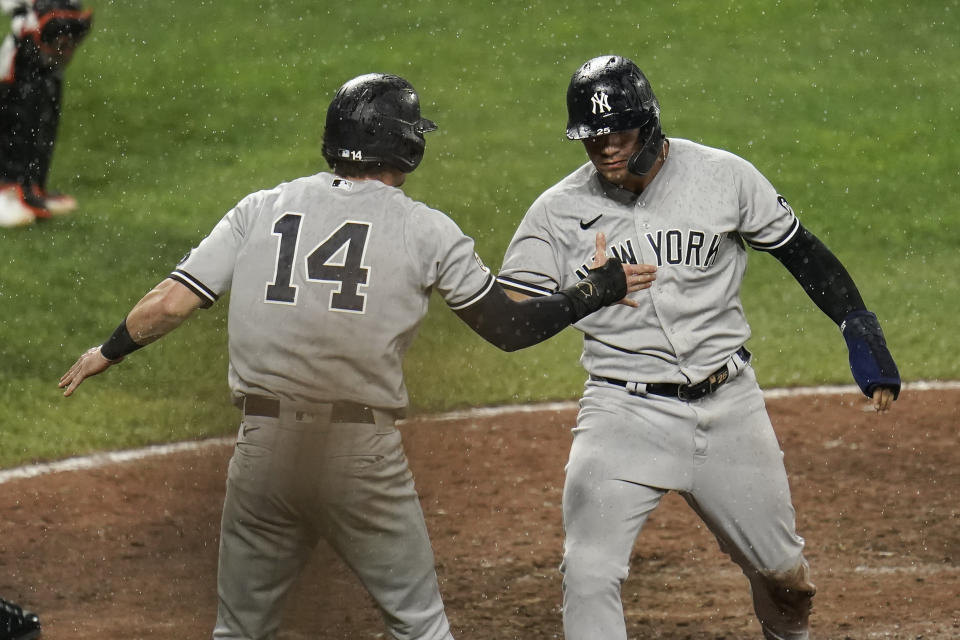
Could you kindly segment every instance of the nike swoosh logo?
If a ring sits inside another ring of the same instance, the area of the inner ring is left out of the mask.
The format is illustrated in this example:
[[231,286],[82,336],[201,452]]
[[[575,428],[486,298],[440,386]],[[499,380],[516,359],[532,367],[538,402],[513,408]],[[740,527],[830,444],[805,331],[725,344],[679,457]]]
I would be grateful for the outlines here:
[[600,214],[590,221],[585,222],[581,220],[579,223],[581,229],[586,230],[599,220],[604,214]]

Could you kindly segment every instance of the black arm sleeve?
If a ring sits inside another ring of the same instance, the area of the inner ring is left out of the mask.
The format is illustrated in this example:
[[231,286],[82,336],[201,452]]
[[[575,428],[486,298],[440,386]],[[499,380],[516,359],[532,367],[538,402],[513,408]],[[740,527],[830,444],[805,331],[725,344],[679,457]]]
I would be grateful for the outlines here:
[[850,275],[834,254],[814,235],[802,226],[787,244],[768,251],[781,262],[801,285],[809,296],[819,308],[839,326],[846,316],[853,311],[864,310],[865,305],[859,292]]
[[493,345],[505,351],[513,351],[534,345],[553,336],[576,320],[576,313],[569,298],[561,293],[518,301],[510,299],[499,284],[495,284],[485,296],[470,306],[454,312],[477,333]]

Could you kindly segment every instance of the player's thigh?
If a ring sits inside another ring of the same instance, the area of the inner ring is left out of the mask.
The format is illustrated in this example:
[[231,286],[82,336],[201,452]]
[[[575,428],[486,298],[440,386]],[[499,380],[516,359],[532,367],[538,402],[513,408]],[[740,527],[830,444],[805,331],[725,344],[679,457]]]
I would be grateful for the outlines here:
[[271,637],[279,626],[284,599],[309,556],[314,541],[297,519],[293,518],[276,495],[261,491],[248,491],[250,484],[247,478],[237,481],[236,465],[232,461],[233,473],[228,475],[227,488],[222,517],[218,570],[218,615],[213,637],[219,639]]
[[777,570],[793,566],[802,553],[803,541],[796,533],[796,521],[783,454],[765,408],[759,388],[748,379],[740,381],[738,392],[725,399],[727,407],[718,409],[710,418],[702,435],[706,440],[706,455],[698,463],[692,490],[682,494],[716,536],[722,548],[731,554],[738,563],[764,570]]
[[221,572],[228,580],[236,572],[242,581],[248,573],[255,579],[264,575],[295,575],[305,556],[315,542],[296,507],[297,472],[290,460],[290,451],[282,446],[281,430],[275,418],[245,418],[241,426],[227,475],[227,487],[221,523]]
[[598,473],[644,485],[680,490],[688,488],[691,482],[694,453],[694,430],[698,421],[696,412],[687,404],[673,399],[651,395],[646,397],[631,395],[619,387],[603,383],[590,382],[586,386],[573,435],[569,466],[590,465],[589,473]]
[[376,445],[357,455],[343,456],[330,461],[334,475],[338,476],[340,490],[336,494],[324,493],[318,529],[324,536],[333,538],[332,543],[338,546],[338,551],[350,558],[365,558],[370,563],[391,561],[407,552],[404,548],[390,548],[392,544],[407,540],[410,544],[409,550],[418,556],[424,547],[429,551],[429,542],[422,512],[411,472],[401,444],[399,432],[383,434]]
[[222,518],[223,538],[229,542],[228,552],[238,554],[237,562],[247,564],[259,554],[265,555],[265,562],[282,562],[288,557],[299,558],[312,543],[296,506],[296,472],[289,458],[289,452],[279,446],[278,427],[275,420],[265,419],[246,419],[241,426],[234,452],[228,467],[227,486]]
[[582,459],[569,463],[563,496],[564,554],[562,570],[566,574],[597,574],[624,579],[627,574],[630,554],[635,540],[649,515],[660,502],[665,490],[624,480],[606,475],[601,464],[591,464],[592,459]]
[[434,557],[422,511],[398,432],[382,435],[361,459],[338,461],[351,467],[342,469],[342,476],[349,476],[349,482],[342,485],[345,490],[337,499],[326,503],[319,531],[354,572],[385,614],[387,620],[400,621],[401,626],[418,629],[427,637],[443,637],[447,624],[437,582]]

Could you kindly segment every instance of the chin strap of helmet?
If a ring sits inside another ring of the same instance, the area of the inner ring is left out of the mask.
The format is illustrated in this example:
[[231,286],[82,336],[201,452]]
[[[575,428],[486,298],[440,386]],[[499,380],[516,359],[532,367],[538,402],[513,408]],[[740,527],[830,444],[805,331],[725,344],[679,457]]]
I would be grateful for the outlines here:
[[653,126],[649,129],[649,134],[638,150],[629,158],[627,167],[629,172],[638,176],[644,176],[651,170],[662,148],[662,142],[665,137],[662,132],[658,119]]

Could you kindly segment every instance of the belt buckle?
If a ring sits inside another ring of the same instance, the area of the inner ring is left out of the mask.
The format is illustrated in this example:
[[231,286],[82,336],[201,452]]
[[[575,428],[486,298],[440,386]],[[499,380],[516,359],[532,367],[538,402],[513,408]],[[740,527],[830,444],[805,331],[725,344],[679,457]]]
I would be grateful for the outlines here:
[[729,379],[729,372],[726,366],[724,366],[699,383],[692,385],[687,385],[678,387],[678,398],[684,401],[690,401],[702,398],[712,393]]
[[694,385],[687,385],[679,386],[677,392],[678,399],[687,402],[700,399],[712,391],[708,380],[706,380]]

